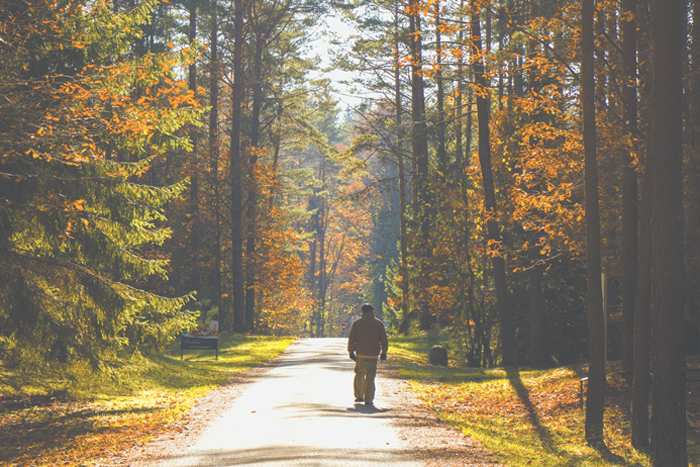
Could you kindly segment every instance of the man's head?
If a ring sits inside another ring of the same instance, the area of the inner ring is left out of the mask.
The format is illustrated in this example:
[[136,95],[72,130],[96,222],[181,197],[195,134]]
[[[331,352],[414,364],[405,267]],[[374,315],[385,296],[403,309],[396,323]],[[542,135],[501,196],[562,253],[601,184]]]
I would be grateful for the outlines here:
[[369,313],[373,313],[374,312],[374,308],[368,303],[364,303],[361,309],[363,314]]

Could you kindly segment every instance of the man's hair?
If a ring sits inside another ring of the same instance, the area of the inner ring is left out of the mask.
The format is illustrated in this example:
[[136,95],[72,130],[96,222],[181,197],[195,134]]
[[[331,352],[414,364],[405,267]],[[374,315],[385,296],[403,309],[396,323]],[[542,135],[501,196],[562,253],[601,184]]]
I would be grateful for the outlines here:
[[374,310],[373,306],[368,303],[364,303],[361,309],[363,314],[364,313],[369,312],[373,312]]

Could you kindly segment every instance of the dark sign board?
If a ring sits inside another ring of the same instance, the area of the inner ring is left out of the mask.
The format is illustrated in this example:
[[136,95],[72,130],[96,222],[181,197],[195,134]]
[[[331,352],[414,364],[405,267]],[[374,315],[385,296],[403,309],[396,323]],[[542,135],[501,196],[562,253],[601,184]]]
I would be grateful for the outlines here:
[[218,361],[218,337],[214,336],[191,336],[183,335],[181,338],[181,360],[184,355],[184,350],[216,350],[216,358]]

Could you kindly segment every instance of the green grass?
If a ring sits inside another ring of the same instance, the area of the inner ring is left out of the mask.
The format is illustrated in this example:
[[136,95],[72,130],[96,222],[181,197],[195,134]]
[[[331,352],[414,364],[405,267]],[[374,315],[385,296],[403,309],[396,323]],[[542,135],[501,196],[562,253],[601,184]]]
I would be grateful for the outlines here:
[[93,374],[86,365],[74,365],[68,368],[43,370],[41,374],[21,373],[0,366],[0,463],[4,466],[94,465],[101,458],[115,454],[125,447],[142,444],[166,430],[168,425],[181,419],[197,398],[243,371],[276,357],[288,347],[294,338],[233,335],[224,333],[219,338],[219,359],[215,361],[215,351],[185,351],[184,359],[180,359],[179,341],[172,344],[163,353],[136,355],[109,374]]
[[[439,417],[464,433],[478,440],[502,462],[510,466],[603,466],[620,465],[651,466],[648,456],[633,449],[631,445],[630,410],[631,387],[617,375],[617,362],[610,363],[609,368],[605,415],[605,437],[612,456],[606,456],[587,446],[584,437],[585,416],[580,406],[580,377],[585,374],[586,368],[580,365],[543,370],[513,369],[474,369],[455,366],[435,367],[428,364],[427,357],[430,347],[439,341],[436,337],[423,334],[413,337],[391,339],[391,354],[398,361],[400,374],[409,381],[415,394],[436,412]],[[688,439],[689,458],[692,466],[700,466],[700,450],[698,446],[698,425],[692,421],[700,418],[698,395],[691,391],[688,401],[689,432]]]

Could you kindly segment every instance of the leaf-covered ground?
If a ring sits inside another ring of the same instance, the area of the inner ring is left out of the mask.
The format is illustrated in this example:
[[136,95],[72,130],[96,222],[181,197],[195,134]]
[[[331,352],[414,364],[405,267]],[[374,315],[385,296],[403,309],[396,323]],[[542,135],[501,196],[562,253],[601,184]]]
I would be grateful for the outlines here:
[[101,458],[111,457],[127,447],[145,443],[167,430],[172,423],[180,420],[197,398],[238,373],[277,356],[292,342],[292,338],[221,335],[219,360],[215,360],[213,351],[187,351],[181,361],[179,347],[175,344],[163,355],[138,356],[110,375],[95,375],[84,367],[76,366],[58,371],[29,374],[9,370],[0,366],[0,463],[4,466],[87,466],[97,464]]
[[[148,355],[137,357],[113,374],[98,376],[81,367],[31,374],[12,372],[0,366],[0,463],[4,466],[91,466],[132,446],[143,444],[174,427],[198,397],[240,372],[277,356],[291,343],[292,339],[248,336],[221,336],[220,358],[216,362],[212,351],[187,352],[181,362],[178,347],[174,346],[164,355]],[[534,371],[493,369],[489,370],[428,366],[426,360],[428,346],[425,339],[391,339],[391,357],[400,363],[402,376],[409,381],[414,392],[444,420],[480,442],[502,462],[511,466],[557,466],[650,465],[649,458],[630,446],[630,386],[619,376],[616,362],[609,364],[605,419],[606,443],[616,458],[605,459],[587,446],[583,438],[584,414],[580,405],[580,380],[587,368],[577,366]],[[691,466],[700,466],[700,382],[688,383],[688,446]],[[700,367],[700,358],[689,359],[690,366]]]
[[[618,361],[609,363],[605,415],[605,429],[606,443],[614,457],[602,457],[600,453],[588,447],[584,439],[584,427],[585,415],[581,407],[581,378],[586,372],[586,366],[576,366],[534,371],[513,369],[506,370],[500,369],[487,370],[450,367],[446,368],[432,367],[427,364],[427,346],[424,339],[393,339],[393,353],[400,363],[402,376],[409,380],[413,389],[420,399],[436,411],[439,417],[480,442],[508,466],[588,466],[621,465],[650,466],[650,461],[646,455],[633,449],[630,442],[631,386],[620,377]],[[688,450],[692,467],[700,465],[700,383],[688,383]],[[700,359],[694,357],[688,362],[691,366],[700,367]]]

